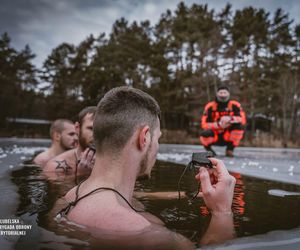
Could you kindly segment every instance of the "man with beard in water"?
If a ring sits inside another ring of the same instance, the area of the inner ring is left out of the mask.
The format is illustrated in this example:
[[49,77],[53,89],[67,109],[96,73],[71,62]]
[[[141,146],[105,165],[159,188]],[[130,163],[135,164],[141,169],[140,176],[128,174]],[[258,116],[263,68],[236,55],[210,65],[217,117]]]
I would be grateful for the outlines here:
[[96,106],[90,106],[85,108],[79,113],[78,118],[78,122],[75,123],[75,129],[78,136],[78,146],[71,150],[65,152],[51,159],[46,165],[43,169],[43,172],[50,177],[54,171],[57,174],[65,174],[72,173],[79,174],[83,173],[90,172],[93,166],[95,158],[95,150],[91,146],[93,143],[93,121],[96,109]]
[[[163,226],[163,222],[153,215],[140,210],[132,199],[136,178],[146,176],[150,178],[151,170],[155,163],[159,145],[158,140],[161,135],[160,126],[160,109],[156,101],[143,91],[129,87],[119,87],[111,90],[102,98],[98,104],[95,116],[93,132],[96,148],[96,157],[95,164],[89,177],[67,193],[63,200],[70,203],[59,212],[57,218],[65,218],[80,226],[81,230],[91,232],[97,239],[95,244],[102,249],[191,249],[195,248],[194,244],[183,236],[169,230]],[[234,234],[232,212],[231,208],[235,183],[235,179],[230,175],[221,161],[211,158],[213,167],[210,171],[202,166],[195,177],[201,184],[201,194],[211,213],[211,219],[207,231],[201,240],[201,244],[217,243],[232,238]]]
[[33,163],[34,163],[41,166],[45,166],[48,161],[58,155],[68,150],[72,149],[76,146],[77,136],[75,131],[75,127],[72,121],[65,119],[57,119],[51,124],[50,131],[50,137],[52,142],[50,147],[46,150],[45,151],[40,153],[34,158]]
[[203,115],[201,119],[201,126],[203,130],[200,136],[200,141],[207,151],[211,151],[215,156],[216,154],[211,146],[213,145],[226,146],[226,156],[233,157],[234,148],[238,146],[243,136],[244,132],[244,127],[246,124],[246,116],[239,102],[230,99],[230,94],[229,87],[225,85],[220,85],[217,90],[216,95],[216,100],[210,102],[205,106]]

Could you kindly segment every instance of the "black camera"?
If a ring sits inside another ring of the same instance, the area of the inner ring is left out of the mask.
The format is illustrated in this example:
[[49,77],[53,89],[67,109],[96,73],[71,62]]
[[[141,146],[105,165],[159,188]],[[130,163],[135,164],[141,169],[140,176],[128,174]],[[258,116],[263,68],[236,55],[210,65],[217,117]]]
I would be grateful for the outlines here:
[[192,155],[192,159],[190,163],[196,167],[197,166],[201,166],[205,167],[212,168],[213,166],[211,162],[208,158],[214,156],[212,152],[209,151],[207,152],[193,153]]
[[94,143],[90,143],[88,146],[88,148],[94,152],[95,154],[96,150],[96,145]]
[[[191,171],[194,173],[194,177],[197,173],[197,171],[196,167],[200,167],[200,166],[208,168],[213,168],[213,166],[212,162],[207,158],[215,156],[214,155],[212,152],[208,151],[207,152],[203,152],[195,153],[192,154],[192,158],[191,160],[185,168],[179,179],[178,183],[178,187],[179,201],[181,197],[180,195],[181,185],[181,181],[183,177],[186,173],[187,171]],[[190,201],[194,200],[197,196],[200,190],[200,183],[198,183],[198,187],[197,191],[194,192],[186,191],[186,195],[190,198]]]

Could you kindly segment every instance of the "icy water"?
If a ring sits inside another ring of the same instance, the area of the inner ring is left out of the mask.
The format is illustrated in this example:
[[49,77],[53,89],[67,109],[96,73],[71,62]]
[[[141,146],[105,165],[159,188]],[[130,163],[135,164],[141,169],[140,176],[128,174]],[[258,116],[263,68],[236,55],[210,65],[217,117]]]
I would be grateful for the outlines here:
[[[54,221],[51,211],[56,200],[75,185],[75,179],[71,178],[54,181],[47,180],[42,176],[39,168],[30,164],[22,163],[30,159],[34,151],[41,149],[36,147],[3,145],[0,151],[0,187],[2,191],[0,195],[1,202],[0,219],[18,218],[28,225],[32,225],[31,229],[26,231],[26,235],[17,237],[0,236],[1,249],[88,249],[95,247],[86,234],[73,232],[70,237],[70,229],[65,228]],[[269,247],[273,249],[300,249],[300,195],[270,195],[270,190],[283,190],[293,194],[300,192],[300,185],[286,183],[241,175],[235,172],[230,173],[237,178],[233,206],[235,227],[238,238],[223,245],[216,246],[212,248],[227,249],[259,249]],[[209,220],[208,212],[200,198],[191,203],[185,198],[179,201],[176,195],[169,198],[152,198],[148,195],[138,198],[145,206],[146,210],[162,219],[170,230],[183,234],[198,246],[199,239],[204,232]],[[149,192],[178,192],[178,180],[185,166],[168,162],[158,161],[153,170],[151,181],[138,181],[136,187],[136,191]],[[184,177],[181,184],[181,192],[191,193],[197,190],[197,183],[195,183],[193,173],[188,172]],[[235,162],[239,164],[246,161],[244,158]],[[223,159],[228,163],[233,159]],[[165,152],[161,152],[162,159]],[[238,168],[242,166],[234,166]]]

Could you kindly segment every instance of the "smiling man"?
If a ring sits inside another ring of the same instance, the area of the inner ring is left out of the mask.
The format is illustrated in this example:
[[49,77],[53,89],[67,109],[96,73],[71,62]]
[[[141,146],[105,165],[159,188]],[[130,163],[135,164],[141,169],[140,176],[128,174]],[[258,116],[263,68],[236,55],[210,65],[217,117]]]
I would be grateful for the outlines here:
[[[85,230],[93,231],[102,230],[99,235],[100,239],[101,249],[133,249],[191,249],[195,246],[182,235],[174,233],[162,226],[162,222],[157,218],[149,213],[141,212],[133,203],[132,199],[136,178],[145,176],[150,178],[152,168],[155,163],[159,145],[158,139],[161,135],[160,126],[160,109],[156,101],[150,96],[140,90],[129,87],[119,87],[111,90],[101,99],[97,107],[94,123],[94,138],[96,146],[96,160],[90,176],[83,182],[69,191],[64,198],[69,204],[59,212],[59,216],[65,217],[69,220],[84,226]],[[195,178],[201,182],[203,197],[212,214],[210,225],[204,238],[203,244],[219,241],[233,237],[233,226],[231,209],[235,179],[230,176],[223,163],[215,159],[210,159],[215,167],[210,173],[204,167]],[[218,176],[217,183],[210,183],[210,174]]]

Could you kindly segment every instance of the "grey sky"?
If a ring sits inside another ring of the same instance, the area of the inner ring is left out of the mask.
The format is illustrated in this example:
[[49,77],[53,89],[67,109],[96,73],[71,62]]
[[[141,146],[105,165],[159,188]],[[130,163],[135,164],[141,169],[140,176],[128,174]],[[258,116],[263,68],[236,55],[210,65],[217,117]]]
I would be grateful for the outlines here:
[[[12,40],[12,45],[20,51],[28,43],[36,57],[32,62],[40,67],[42,63],[51,52],[51,50],[63,42],[71,43],[76,45],[91,34],[98,36],[101,32],[109,33],[115,20],[124,17],[131,22],[134,21],[150,20],[152,25],[156,23],[159,19],[160,15],[168,9],[175,10],[180,0],[1,0],[0,17],[0,34],[7,31]],[[217,11],[221,10],[228,2],[232,4],[233,9],[241,9],[247,6],[252,6],[258,8],[263,8],[272,14],[279,7],[283,9],[296,23],[300,23],[300,0],[240,0],[188,0],[184,3],[189,6],[194,3],[201,4],[208,4],[209,8],[213,8]]]

